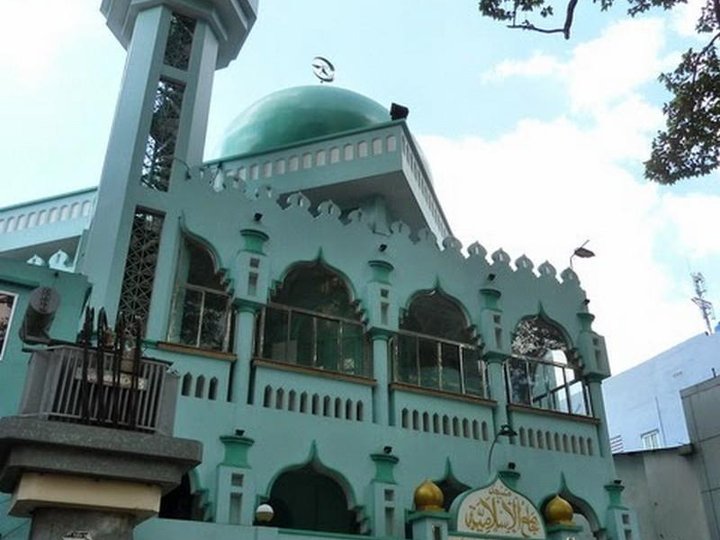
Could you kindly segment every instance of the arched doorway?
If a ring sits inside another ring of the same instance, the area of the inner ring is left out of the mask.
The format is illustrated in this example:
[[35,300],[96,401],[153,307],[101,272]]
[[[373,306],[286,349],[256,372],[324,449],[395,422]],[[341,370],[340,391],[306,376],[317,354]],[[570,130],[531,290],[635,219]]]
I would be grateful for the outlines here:
[[310,464],[302,467],[284,472],[273,483],[268,503],[273,507],[275,514],[269,526],[334,533],[354,534],[359,532],[355,512],[348,508],[349,504],[345,491],[339,483],[329,476],[318,471]]

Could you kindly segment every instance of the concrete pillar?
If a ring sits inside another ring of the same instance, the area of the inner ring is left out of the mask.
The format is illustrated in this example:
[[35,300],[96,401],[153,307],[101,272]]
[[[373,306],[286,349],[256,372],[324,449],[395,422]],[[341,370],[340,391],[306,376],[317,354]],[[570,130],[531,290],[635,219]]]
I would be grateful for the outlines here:
[[254,352],[253,350],[255,333],[255,329],[257,306],[248,302],[238,301],[236,304],[238,310],[236,324],[236,347],[237,359],[235,362],[231,384],[232,401],[236,403],[247,403],[252,399],[249,395],[250,371],[251,364]]
[[505,356],[498,353],[487,353],[484,358],[487,366],[489,397],[498,403],[494,411],[494,428],[493,435],[498,432],[501,426],[508,423],[507,408],[507,396],[504,377],[504,366]]
[[611,450],[609,440],[609,434],[606,419],[603,396],[601,386],[602,377],[586,377],[594,417],[600,419],[600,423],[597,426],[597,431],[599,443],[599,452],[601,456],[606,457],[611,456]]
[[371,330],[370,334],[372,342],[372,349],[373,375],[376,381],[376,384],[373,390],[373,422],[382,425],[388,425],[389,419],[389,386],[390,364],[389,351],[388,347],[389,335],[387,332],[380,330]]
[[397,484],[394,477],[394,469],[400,459],[389,453],[379,453],[370,455],[376,467],[376,474],[369,486],[372,512],[372,529],[371,534],[376,537],[403,537],[404,533],[403,526],[404,513],[402,507],[397,488]]

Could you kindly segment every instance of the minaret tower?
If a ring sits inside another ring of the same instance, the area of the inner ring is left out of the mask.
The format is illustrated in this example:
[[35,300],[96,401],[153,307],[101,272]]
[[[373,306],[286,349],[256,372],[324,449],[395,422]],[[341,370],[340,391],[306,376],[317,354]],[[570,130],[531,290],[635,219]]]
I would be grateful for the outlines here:
[[173,186],[186,180],[189,171],[201,164],[203,154],[212,84],[215,70],[226,66],[236,57],[256,18],[258,0],[102,0],[101,11],[106,17],[108,26],[127,51],[126,64],[101,178],[95,214],[83,254],[81,269],[93,283],[91,305],[105,308],[112,320],[119,310],[147,321],[160,252],[171,248],[162,246],[175,240],[166,233],[166,219],[169,209],[178,206],[173,196]]

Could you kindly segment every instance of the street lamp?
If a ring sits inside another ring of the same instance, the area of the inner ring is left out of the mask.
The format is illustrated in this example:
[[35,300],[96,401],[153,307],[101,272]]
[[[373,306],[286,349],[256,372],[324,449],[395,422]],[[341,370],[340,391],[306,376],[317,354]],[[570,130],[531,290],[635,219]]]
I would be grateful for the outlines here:
[[587,239],[583,244],[575,249],[570,257],[570,268],[573,269],[573,257],[587,258],[591,258],[595,256],[595,253],[589,249],[585,247],[589,242]]

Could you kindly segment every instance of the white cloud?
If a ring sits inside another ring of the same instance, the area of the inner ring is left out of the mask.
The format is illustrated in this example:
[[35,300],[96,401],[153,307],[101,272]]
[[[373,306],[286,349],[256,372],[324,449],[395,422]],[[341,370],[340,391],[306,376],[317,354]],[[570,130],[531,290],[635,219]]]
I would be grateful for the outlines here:
[[[38,85],[46,76],[48,71],[53,69],[64,45],[72,41],[84,41],[87,32],[103,31],[102,25],[98,25],[98,15],[87,11],[87,3],[76,0],[68,1],[46,0],[3,0],[2,10],[3,18],[6,22],[0,35],[0,67],[5,76],[25,85]],[[18,54],[18,49],[22,49],[22,54]]]
[[528,59],[519,61],[515,60],[505,60],[496,65],[482,76],[483,80],[487,82],[500,81],[509,77],[516,76],[534,77],[561,74],[563,66],[557,59],[551,56],[536,52]]
[[[664,53],[666,28],[662,19],[628,19],[608,27],[599,38],[576,46],[566,62],[538,53],[521,62],[502,62],[484,76],[490,82],[513,76],[557,78],[570,97],[569,114],[546,122],[526,118],[497,140],[426,137],[420,139],[434,169],[436,188],[457,235],[466,245],[478,239],[490,252],[502,246],[514,259],[525,252],[537,266],[547,258],[559,271],[567,266],[571,251],[587,239],[597,258],[577,261],[576,269],[592,301],[590,307],[597,317],[595,329],[607,336],[611,364],[616,372],[636,364],[701,331],[696,309],[688,300],[689,281],[677,282],[677,269],[667,261],[682,260],[688,250],[697,256],[720,255],[710,221],[720,214],[720,198],[666,194],[657,187],[632,176],[649,152],[649,141],[662,122],[661,110],[640,97],[640,86],[655,79],[673,58]],[[574,113],[583,113],[583,123],[577,122]]]
[[537,52],[523,60],[506,60],[496,65],[482,76],[484,82],[498,82],[511,77],[556,77],[566,86],[573,111],[594,113],[634,94],[645,83],[656,80],[659,73],[677,62],[677,55],[664,56],[660,54],[665,42],[665,23],[661,18],[624,19],[606,28],[598,38],[576,45],[567,61]]
[[663,201],[664,211],[668,218],[686,251],[685,255],[692,258],[698,258],[716,255],[720,256],[720,232],[717,219],[720,214],[720,196],[711,196],[690,195],[686,196],[666,196]]
[[[698,36],[695,30],[696,24],[700,16],[702,7],[707,4],[707,0],[688,0],[687,3],[676,6],[673,10],[673,15],[671,22],[673,30],[678,34],[684,37]],[[700,39],[706,39],[704,37]]]

